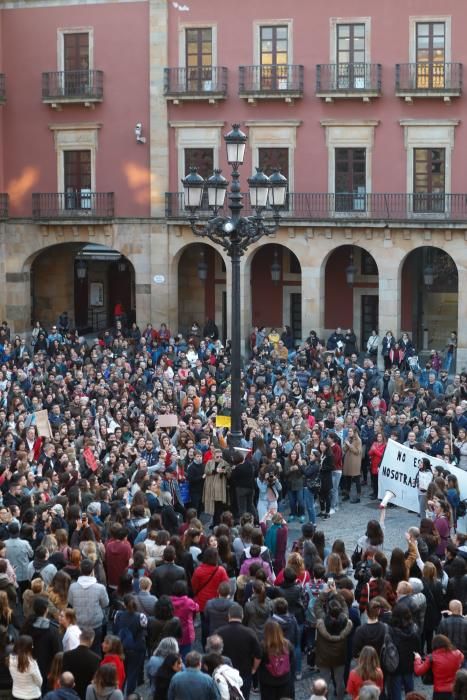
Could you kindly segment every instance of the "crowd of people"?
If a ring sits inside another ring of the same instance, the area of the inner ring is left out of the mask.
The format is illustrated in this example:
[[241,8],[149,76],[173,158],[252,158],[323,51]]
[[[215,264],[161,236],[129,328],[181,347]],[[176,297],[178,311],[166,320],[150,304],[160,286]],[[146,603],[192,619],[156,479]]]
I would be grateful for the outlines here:
[[[457,528],[466,508],[448,464],[467,469],[467,374],[450,374],[457,345],[453,337],[443,358],[433,356],[421,369],[407,333],[397,342],[390,332],[367,343],[367,353],[358,353],[354,332],[337,330],[324,342],[313,330],[302,344],[295,343],[290,330],[254,328],[242,376],[242,443],[232,447],[225,419],[230,415],[230,346],[221,342],[215,322],[194,323],[187,333],[173,335],[166,325],[128,326],[120,319],[92,343],[80,336],[63,316],[48,331],[37,321],[28,337],[12,337],[6,321],[0,327],[0,698],[64,700],[135,700],[143,683],[155,700],[245,700],[259,692],[262,700],[293,699],[306,664],[312,675],[311,697],[400,700],[403,692],[413,700],[426,696],[414,690],[414,677],[421,676],[436,700],[467,700],[467,539]],[[349,553],[343,540],[326,537],[327,521],[349,500],[349,521],[362,499],[377,499],[379,470],[388,437],[425,453],[419,479],[420,515],[396,549],[386,550],[381,522],[372,519]],[[447,469],[431,467],[430,456],[444,459]]]

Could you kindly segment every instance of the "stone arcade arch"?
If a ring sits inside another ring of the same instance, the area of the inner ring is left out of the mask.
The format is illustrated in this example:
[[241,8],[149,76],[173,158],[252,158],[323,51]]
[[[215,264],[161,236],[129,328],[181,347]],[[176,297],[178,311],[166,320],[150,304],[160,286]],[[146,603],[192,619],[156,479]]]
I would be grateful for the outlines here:
[[[339,325],[342,329],[353,328],[356,335],[359,348],[366,347],[366,341],[373,328],[379,329],[379,273],[378,266],[373,256],[363,247],[355,245],[341,245],[331,251],[324,263],[324,330],[326,338]],[[353,267],[353,281],[350,279]]]

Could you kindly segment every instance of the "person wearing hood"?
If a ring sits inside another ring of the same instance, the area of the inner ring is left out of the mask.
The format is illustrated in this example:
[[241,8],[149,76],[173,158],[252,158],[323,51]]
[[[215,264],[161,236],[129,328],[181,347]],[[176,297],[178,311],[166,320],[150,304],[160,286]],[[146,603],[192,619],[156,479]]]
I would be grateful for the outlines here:
[[246,603],[244,611],[244,624],[254,631],[259,641],[263,638],[265,624],[272,614],[272,603],[270,599],[266,597],[266,588],[263,582],[258,579],[253,582],[253,594],[249,601]]
[[285,638],[291,643],[295,650],[300,641],[299,632],[299,628],[295,616],[289,612],[289,608],[287,600],[282,597],[280,597],[273,600],[273,614],[272,619],[278,623],[281,627]]
[[35,551],[33,560],[28,565],[27,570],[28,580],[31,581],[35,578],[39,577],[42,578],[47,587],[51,585],[53,579],[57,573],[57,569],[55,565],[48,562],[49,552],[45,546],[40,545]]
[[60,677],[60,685],[57,689],[50,691],[45,695],[43,700],[79,700],[79,696],[75,689],[75,681],[72,673],[68,672],[63,672]]
[[84,559],[81,563],[80,570],[81,574],[76,582],[72,583],[69,589],[68,596],[68,603],[76,612],[77,623],[80,628],[93,628],[95,636],[92,648],[96,653],[100,653],[100,649],[102,640],[102,625],[104,617],[104,611],[109,604],[109,599],[105,586],[98,583],[94,575],[94,563],[88,559]]
[[336,700],[343,700],[345,691],[344,675],[347,645],[347,638],[351,633],[353,625],[339,602],[330,598],[324,618],[318,620],[316,628],[316,664],[320,670],[322,676],[329,688],[334,677]]
[[37,661],[42,678],[42,689],[43,693],[47,691],[47,677],[55,654],[62,651],[62,645],[56,624],[47,618],[48,608],[48,601],[44,598],[38,598],[34,601],[33,608],[33,616],[26,621],[22,630],[23,634],[29,635],[33,641],[34,656]]

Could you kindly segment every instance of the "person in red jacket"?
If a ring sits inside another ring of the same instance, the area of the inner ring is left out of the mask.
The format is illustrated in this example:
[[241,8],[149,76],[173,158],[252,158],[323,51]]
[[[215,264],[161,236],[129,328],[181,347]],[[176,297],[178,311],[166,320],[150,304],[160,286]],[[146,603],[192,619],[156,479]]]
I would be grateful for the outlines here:
[[376,499],[378,496],[378,474],[380,465],[382,461],[386,446],[384,435],[381,433],[377,433],[376,438],[369,450],[371,481],[373,491],[370,498]]
[[104,655],[100,665],[111,663],[116,666],[118,683],[118,687],[123,690],[125,679],[124,653],[122,643],[119,637],[115,635],[106,635],[102,644],[102,648]]
[[428,672],[431,666],[433,676],[433,700],[450,700],[457,671],[461,668],[464,661],[464,655],[460,650],[456,649],[446,635],[435,635],[432,644],[432,653],[423,660],[419,654],[415,652],[414,661],[414,672],[418,677]]
[[229,580],[227,573],[223,566],[219,564],[218,553],[215,548],[208,547],[203,554],[203,563],[195,569],[191,583],[195,602],[199,605],[199,609],[201,614],[202,632],[202,642],[204,647],[207,636],[207,626],[204,617],[204,610],[208,601],[217,597],[218,588],[221,583]]

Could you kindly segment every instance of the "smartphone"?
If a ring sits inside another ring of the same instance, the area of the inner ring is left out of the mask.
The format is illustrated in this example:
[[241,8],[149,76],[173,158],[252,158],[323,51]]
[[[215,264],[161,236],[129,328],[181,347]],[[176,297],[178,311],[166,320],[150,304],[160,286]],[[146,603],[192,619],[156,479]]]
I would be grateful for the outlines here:
[[327,582],[330,587],[334,585],[334,578],[332,577],[328,577]]

